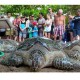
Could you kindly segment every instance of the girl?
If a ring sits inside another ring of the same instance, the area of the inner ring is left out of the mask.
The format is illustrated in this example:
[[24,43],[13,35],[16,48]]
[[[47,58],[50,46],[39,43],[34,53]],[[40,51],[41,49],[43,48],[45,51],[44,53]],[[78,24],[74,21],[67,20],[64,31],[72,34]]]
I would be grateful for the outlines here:
[[50,15],[47,14],[47,19],[45,23],[46,27],[45,26],[44,33],[45,37],[50,38],[51,27],[52,23],[52,18],[51,20]]
[[26,29],[27,28],[25,18],[26,17],[22,17],[21,20],[20,27],[19,25],[20,30],[19,35],[19,42],[24,41],[24,40],[26,37],[27,32]]

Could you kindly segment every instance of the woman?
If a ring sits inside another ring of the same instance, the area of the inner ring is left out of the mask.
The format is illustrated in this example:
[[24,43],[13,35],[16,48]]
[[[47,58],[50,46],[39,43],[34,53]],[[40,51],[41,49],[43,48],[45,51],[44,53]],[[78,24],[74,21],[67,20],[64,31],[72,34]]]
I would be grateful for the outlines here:
[[45,20],[43,16],[43,13],[39,13],[39,17],[38,24],[38,33],[40,37],[43,37],[43,33],[44,29]]
[[44,29],[44,33],[45,37],[50,38],[51,27],[52,23],[52,18],[51,20],[50,15],[47,14],[47,19],[45,23],[46,27]]
[[70,33],[70,41],[73,41],[73,33],[74,23],[72,22],[73,16],[71,15],[69,15],[69,21]]

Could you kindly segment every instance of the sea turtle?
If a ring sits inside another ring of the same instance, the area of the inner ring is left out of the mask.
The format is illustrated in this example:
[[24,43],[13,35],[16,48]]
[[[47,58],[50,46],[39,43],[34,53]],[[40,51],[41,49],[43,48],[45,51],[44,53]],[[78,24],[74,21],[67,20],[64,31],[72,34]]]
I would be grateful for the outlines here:
[[9,39],[0,39],[0,51],[8,52],[13,51],[14,51],[19,44],[17,41]]
[[[36,37],[38,38],[34,38],[28,39],[26,40],[17,47],[16,51],[15,51],[11,53],[7,56],[5,56],[7,57],[3,56],[0,61],[1,63],[2,64],[10,66],[19,66],[23,64],[28,66],[32,69],[31,70],[37,71],[41,69],[42,68],[51,66],[59,69],[71,70],[74,69],[80,69],[80,54],[78,51],[77,53],[71,52],[73,53],[72,56],[70,56],[71,50],[72,48],[72,51],[75,49],[74,46],[71,48],[70,47],[71,46],[75,44],[76,45],[78,45],[79,41],[77,41],[70,43],[72,42],[66,43],[66,44],[60,41],[54,41],[50,39],[40,38],[42,37]],[[68,50],[70,50],[69,52],[66,52],[66,50],[70,49]],[[76,55],[76,59],[75,57]]]

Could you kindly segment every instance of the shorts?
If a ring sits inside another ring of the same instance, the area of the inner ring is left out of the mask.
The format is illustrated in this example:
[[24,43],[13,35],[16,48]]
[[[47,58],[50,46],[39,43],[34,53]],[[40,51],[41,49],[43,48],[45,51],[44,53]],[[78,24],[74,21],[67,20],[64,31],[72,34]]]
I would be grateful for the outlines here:
[[80,37],[80,29],[74,29],[73,31],[73,35],[75,38],[78,34]]
[[20,31],[19,33],[19,37],[27,38],[26,37],[27,34]]
[[64,34],[64,26],[62,25],[58,25],[60,26],[55,26],[54,29],[54,35],[61,36]]

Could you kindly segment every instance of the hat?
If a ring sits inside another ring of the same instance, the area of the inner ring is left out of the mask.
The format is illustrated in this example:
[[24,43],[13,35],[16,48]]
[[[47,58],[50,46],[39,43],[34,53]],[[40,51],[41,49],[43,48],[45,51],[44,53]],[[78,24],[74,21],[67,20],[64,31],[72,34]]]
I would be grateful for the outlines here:
[[36,24],[37,26],[37,22],[36,22],[31,23],[35,26]]

